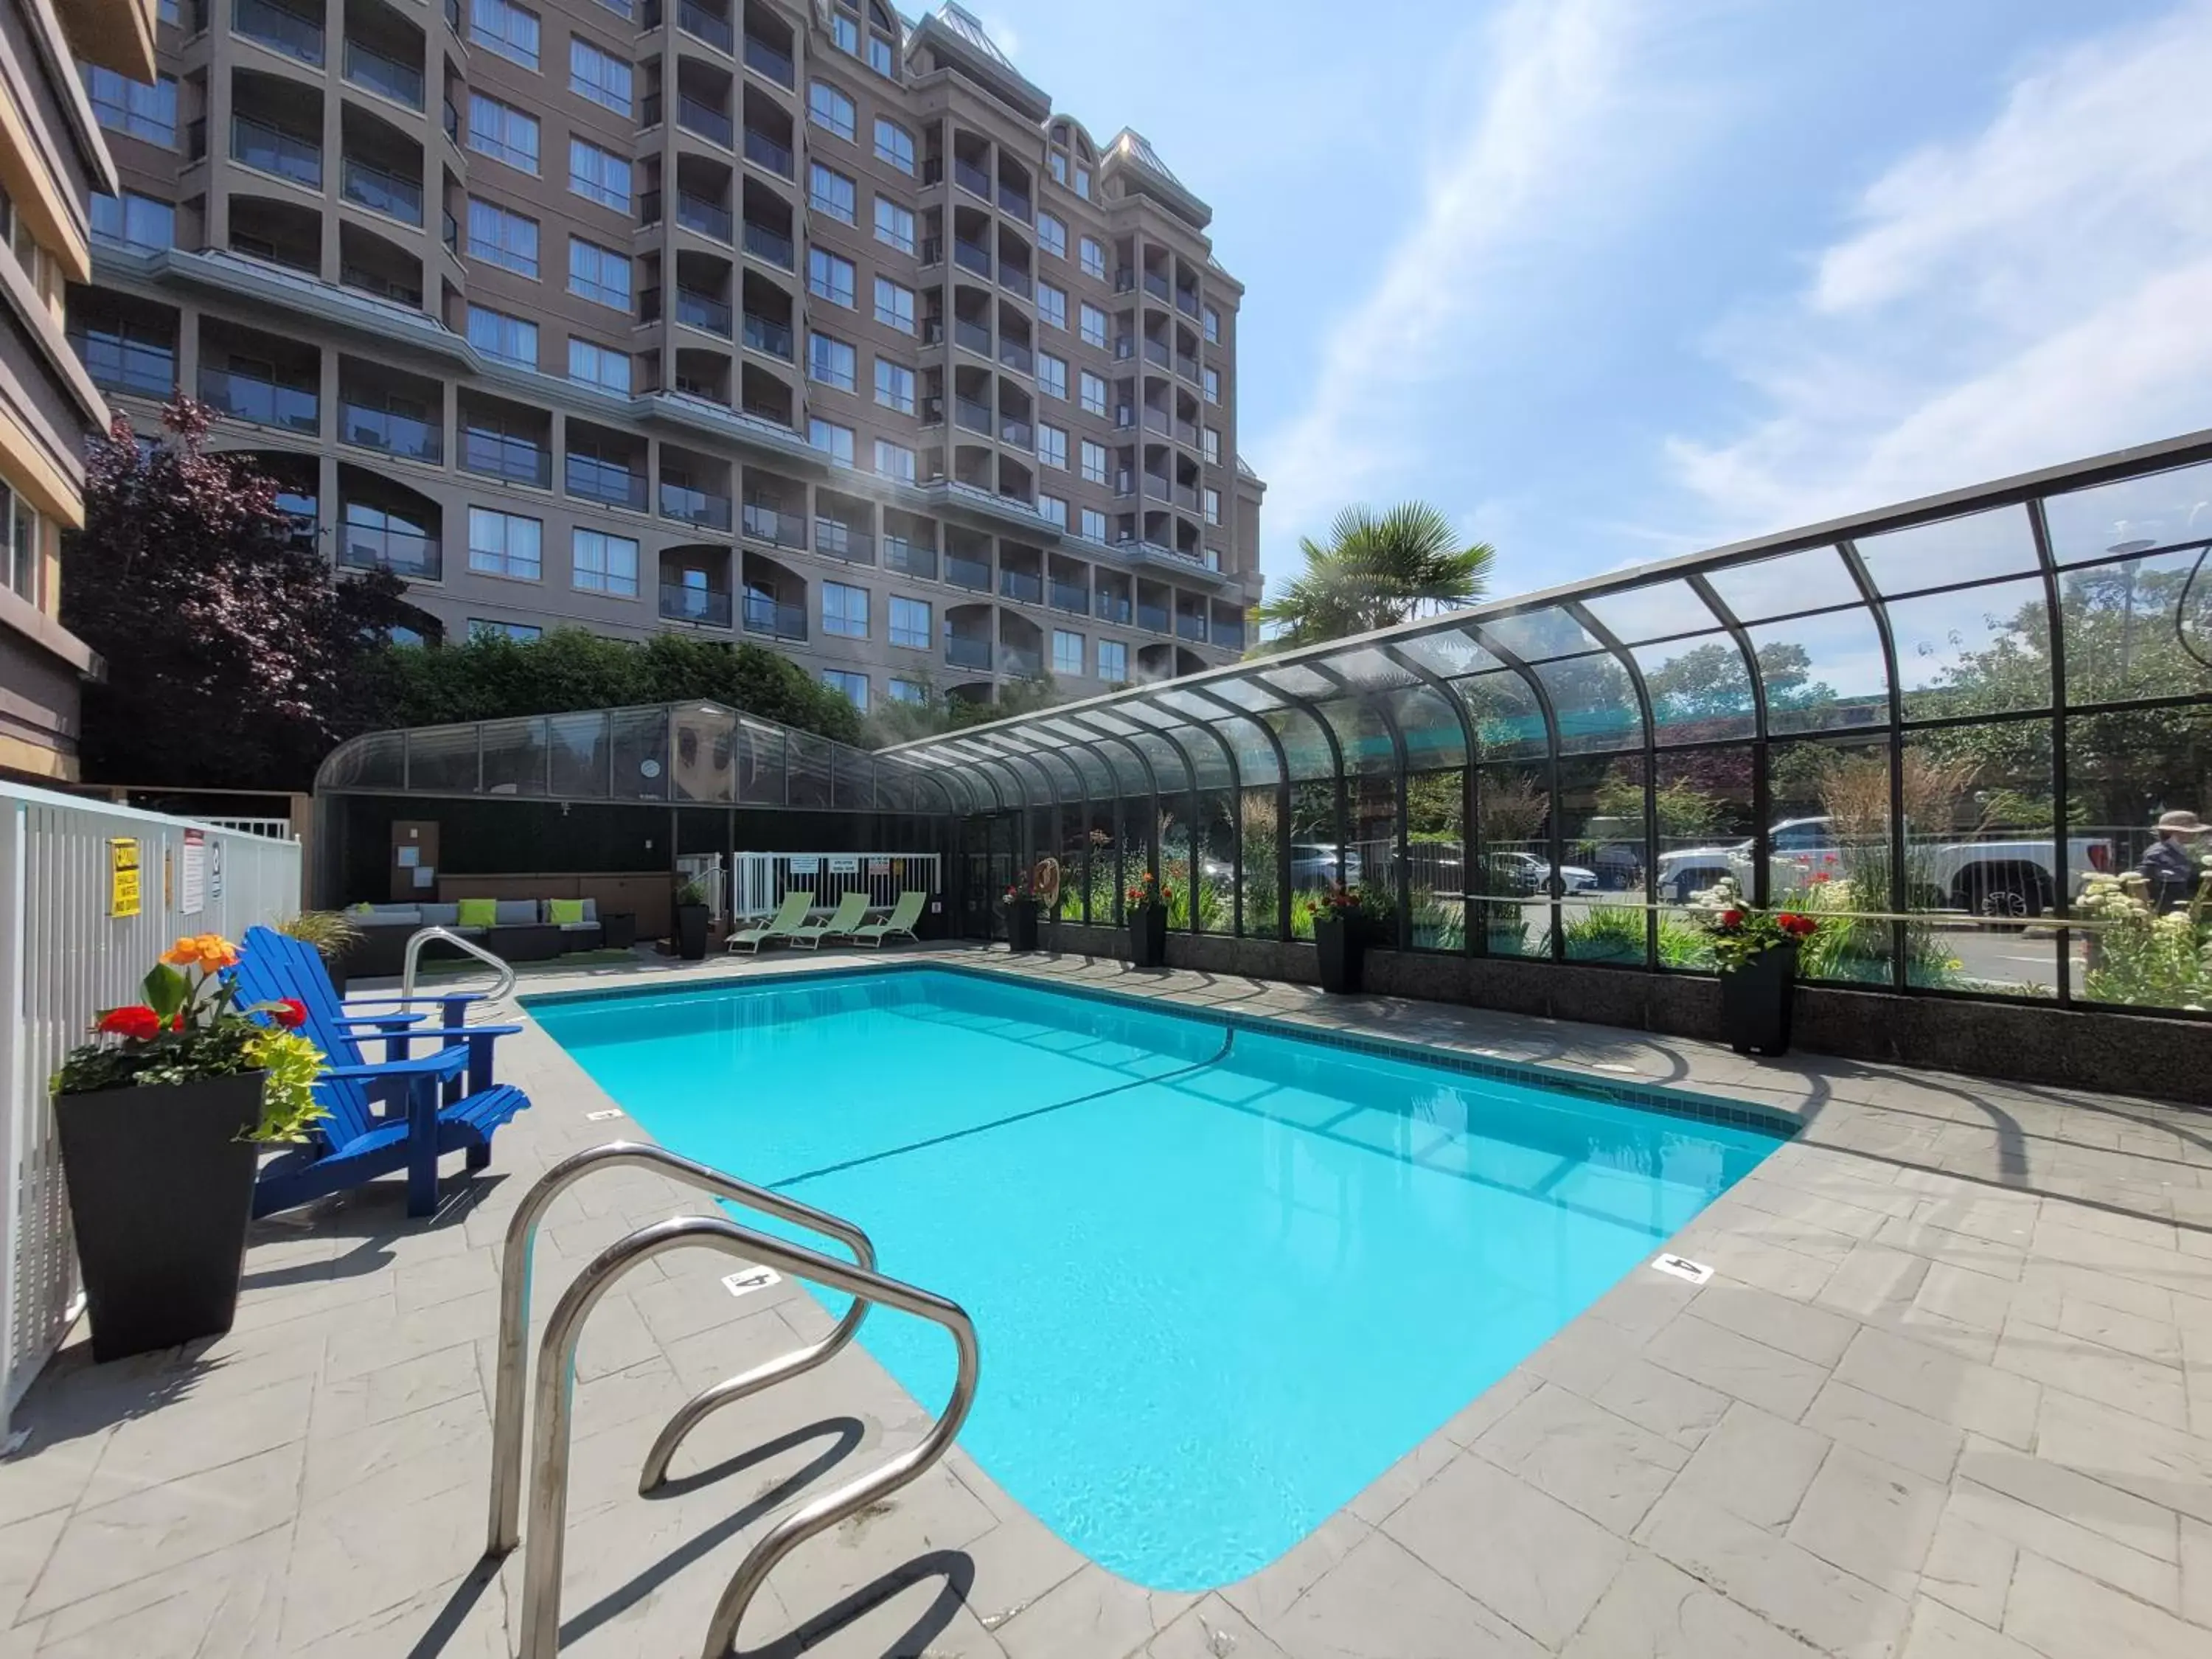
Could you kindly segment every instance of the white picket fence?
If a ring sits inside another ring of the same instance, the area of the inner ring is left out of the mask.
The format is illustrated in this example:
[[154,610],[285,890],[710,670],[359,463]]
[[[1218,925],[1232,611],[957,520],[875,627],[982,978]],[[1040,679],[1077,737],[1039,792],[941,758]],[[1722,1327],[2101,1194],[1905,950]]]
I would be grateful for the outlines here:
[[[0,1300],[0,1430],[75,1316],[79,1291],[69,1215],[47,1083],[100,1008],[138,1000],[137,984],[160,953],[181,934],[216,933],[235,940],[249,927],[296,914],[301,896],[299,842],[0,782],[0,1131],[5,1133],[6,1181],[0,1188],[0,1249],[4,1249],[4,1300]],[[137,916],[112,917],[117,841],[135,843],[141,897]]]
[[742,917],[773,915],[792,888],[803,888],[815,893],[817,905],[833,908],[848,891],[865,890],[872,907],[890,908],[902,891],[921,890],[933,896],[942,892],[940,861],[938,854],[901,853],[821,854],[740,852],[736,854],[732,891],[733,915]]

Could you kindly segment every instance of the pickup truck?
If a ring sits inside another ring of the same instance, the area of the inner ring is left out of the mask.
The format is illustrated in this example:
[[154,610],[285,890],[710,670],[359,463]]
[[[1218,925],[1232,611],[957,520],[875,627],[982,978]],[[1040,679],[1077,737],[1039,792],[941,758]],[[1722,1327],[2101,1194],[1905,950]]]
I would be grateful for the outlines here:
[[[2077,887],[2084,874],[2112,869],[2113,848],[2108,840],[2075,837],[2068,841],[2065,872],[2057,867],[2053,842],[2047,839],[1973,841],[1938,844],[1916,843],[1911,850],[1912,872],[1921,889],[1911,896],[1916,905],[1954,908],[1995,920],[2025,921],[2052,908],[2063,880]],[[1819,817],[1782,821],[1770,833],[1770,891],[1775,897],[1813,885],[1814,877],[1842,875],[1844,854],[1833,837],[1830,818]],[[1733,875],[1748,891],[1753,875],[1753,844],[1747,840],[1728,846],[1682,849],[1662,854],[1656,863],[1661,895],[1680,903],[1723,875]]]

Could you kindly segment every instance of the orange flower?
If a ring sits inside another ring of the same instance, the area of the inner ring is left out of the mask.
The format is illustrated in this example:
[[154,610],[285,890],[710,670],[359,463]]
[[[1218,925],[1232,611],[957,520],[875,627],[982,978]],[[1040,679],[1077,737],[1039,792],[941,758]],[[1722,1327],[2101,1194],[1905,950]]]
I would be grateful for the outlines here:
[[206,933],[199,935],[179,938],[174,945],[160,958],[163,963],[179,967],[198,967],[204,973],[212,973],[235,964],[238,960],[237,948],[219,934]]

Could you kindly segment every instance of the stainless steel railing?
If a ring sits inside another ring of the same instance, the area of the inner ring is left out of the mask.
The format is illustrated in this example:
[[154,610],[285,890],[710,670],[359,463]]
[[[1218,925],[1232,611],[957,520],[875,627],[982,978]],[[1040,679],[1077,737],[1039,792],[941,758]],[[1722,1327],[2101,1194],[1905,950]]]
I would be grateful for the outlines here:
[[515,987],[516,976],[511,965],[502,958],[461,934],[441,926],[428,926],[418,930],[409,938],[404,953],[401,995],[404,1000],[414,995],[421,952],[426,944],[434,940],[447,942],[487,963],[496,971],[495,988],[484,996],[487,1004],[504,997]]

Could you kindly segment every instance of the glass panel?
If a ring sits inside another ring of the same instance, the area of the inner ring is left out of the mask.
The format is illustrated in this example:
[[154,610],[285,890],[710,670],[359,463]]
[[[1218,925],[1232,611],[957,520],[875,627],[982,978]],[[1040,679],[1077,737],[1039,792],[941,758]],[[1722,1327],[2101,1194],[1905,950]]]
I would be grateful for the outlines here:
[[[1326,781],[1295,784],[1291,791],[1292,820],[1290,827],[1292,937],[1310,940],[1312,936],[1312,907],[1316,899],[1333,890],[1340,877],[1340,849],[1337,841],[1334,782]],[[1345,872],[1346,880],[1357,881],[1359,872],[1354,868]]]
[[1329,657],[1327,665],[1330,672],[1353,690],[1364,692],[1386,690],[1417,683],[1414,676],[1401,665],[1394,661],[1375,647],[1361,647]]
[[1279,829],[1278,793],[1273,787],[1244,789],[1242,799],[1241,863],[1238,878],[1243,897],[1242,929],[1247,937],[1275,939],[1279,930],[1281,897],[1279,866]]
[[1478,775],[1475,876],[1487,950],[1492,955],[1549,957],[1551,908],[1546,892],[1551,872],[1548,836],[1551,800],[1545,768],[1529,763],[1482,767]]
[[1406,689],[1385,694],[1381,700],[1397,724],[1406,750],[1408,771],[1424,771],[1462,765],[1467,758],[1459,714],[1437,692],[1417,682]]
[[792,807],[821,808],[830,805],[830,740],[792,730],[787,735],[787,800]]
[[714,804],[731,804],[737,799],[734,766],[735,721],[726,711],[681,705],[669,711],[674,751],[672,783],[675,799]]
[[547,738],[544,720],[526,718],[485,722],[482,727],[483,790],[492,794],[542,796],[546,792]]
[[1169,795],[1178,797],[1178,804],[1187,807],[1187,797],[1191,786],[1190,770],[1181,753],[1158,735],[1149,732],[1135,732],[1124,740],[1140,750],[1151,763],[1164,808]]
[[1928,732],[1907,741],[1901,768],[1906,832],[1905,881],[1908,912],[1917,918],[1906,927],[1908,979],[1914,985],[2003,994],[2055,994],[2057,962],[2052,934],[2023,926],[2055,908],[2063,866],[2053,837],[2051,726],[2039,720]]
[[410,791],[474,793],[478,790],[478,726],[472,725],[416,730],[408,734],[407,787]]
[[1566,885],[1560,914],[1568,959],[1643,966],[1647,960],[1647,912],[1643,902],[1646,859],[1644,759],[1639,755],[1607,759],[1582,758],[1561,763],[1559,803],[1565,857],[1559,872]]
[[1618,659],[1607,653],[1534,665],[1534,670],[1552,702],[1559,732],[1559,749],[1563,754],[1643,746],[1642,715],[1629,677]]
[[1713,571],[1708,580],[1736,620],[1746,623],[1829,607],[1863,603],[1863,598],[1837,550],[1819,548]]
[[1711,969],[1715,965],[1709,940],[1687,908],[1693,896],[1711,887],[1723,876],[1734,876],[1745,892],[1753,890],[1754,750],[1744,745],[1666,755],[1659,757],[1655,799],[1660,839],[1655,875],[1662,909],[1659,946],[1661,965],[1668,969]]
[[1265,670],[1258,677],[1261,683],[1291,696],[1313,703],[1341,695],[1335,683],[1303,665],[1291,665]]
[[1411,775],[1407,787],[1408,905],[1413,947],[1458,953],[1465,950],[1464,770],[1454,769]]
[[551,715],[549,723],[552,793],[556,796],[575,799],[605,799],[609,789],[608,770],[611,756],[608,715],[602,712]]
[[2188,586],[2199,556],[2184,552],[2149,556],[2064,574],[2061,587],[2069,703],[2077,706],[2212,691],[2212,669],[2183,648],[2182,640],[2212,660],[2212,570]]
[[1215,711],[1209,726],[1230,744],[1237,763],[1238,783],[1246,787],[1278,781],[1281,773],[1273,745],[1268,743],[1256,719],[1231,715]]
[[2062,565],[2096,561],[2141,544],[2154,549],[2212,538],[2212,465],[2201,465],[2129,479],[2045,499],[2045,514],[2054,557]]
[[1854,744],[1801,742],[1772,744],[1769,756],[1770,799],[1774,817],[1770,846],[1770,901],[1776,908],[1806,911],[1819,918],[1820,928],[1800,950],[1800,973],[1804,978],[1879,985],[1889,982],[1893,939],[1889,922],[1866,919],[1891,912],[1889,755],[1887,742]]
[[1632,648],[1651,700],[1657,741],[1661,745],[1752,737],[1757,727],[1753,690],[1743,653],[1730,635],[1708,635]]
[[1527,663],[1591,652],[1602,647],[1570,613],[1557,608],[1485,620],[1480,624],[1481,635]]
[[615,799],[665,800],[668,795],[667,760],[669,716],[665,708],[614,711],[610,716],[613,746],[612,792]]
[[1950,519],[1856,540],[1856,544],[1878,592],[1887,596],[1991,578],[2034,573],[2039,567],[2027,508],[2022,505]]
[[1888,723],[1887,675],[1880,639],[1871,614],[1862,608],[1748,629],[1768,697],[1769,733],[1810,732]]
[[2169,811],[2205,814],[2212,795],[2212,708],[2117,712],[2074,718],[2068,722],[2069,857],[2076,912],[2098,926],[2086,942],[2077,942],[2070,969],[2076,994],[2086,1000],[2138,1006],[2212,1008],[2212,973],[2206,970],[2212,933],[2203,918],[2212,906],[2202,899],[2205,857],[2212,852],[2212,839],[2160,836],[2154,825]]
[[1909,720],[2047,708],[2052,696],[2048,653],[2048,605],[2040,577],[1892,602],[1887,608],[1901,685],[1904,715]]
[[1231,796],[1226,790],[1213,789],[1200,796],[1195,882],[1200,932],[1228,933],[1235,927],[1235,862],[1238,842]]
[[1114,800],[1094,798],[1090,806],[1086,823],[1082,896],[1079,908],[1072,912],[1091,925],[1113,926],[1120,915],[1121,875],[1115,859]]
[[1475,674],[1453,682],[1453,690],[1465,702],[1474,722],[1481,758],[1491,760],[1547,755],[1549,742],[1541,711],[1528,684],[1513,670]]
[[1622,643],[1632,645],[1680,635],[1711,631],[1719,620],[1686,580],[1674,580],[1586,599],[1583,604]]
[[1332,777],[1334,769],[1329,747],[1318,721],[1300,709],[1280,708],[1259,715],[1273,732],[1283,744],[1293,778],[1304,780]]
[[838,810],[868,811],[874,805],[875,764],[870,757],[841,745],[836,751],[833,775],[833,804]]
[[374,733],[357,740],[333,756],[318,782],[319,787],[333,789],[400,789],[405,786],[404,769],[405,734],[397,732]]
[[1320,704],[1317,709],[1336,736],[1342,757],[1342,767],[1347,777],[1368,775],[1395,775],[1397,769],[1396,751],[1388,728],[1370,705],[1346,697]]
[[1241,708],[1255,711],[1265,710],[1280,707],[1284,700],[1280,695],[1257,682],[1237,678],[1230,678],[1208,683],[1207,690],[1212,695],[1218,696]]
[[785,799],[785,744],[783,730],[740,719],[735,731],[734,780],[738,803],[750,805],[781,805]]
[[1071,744],[1054,750],[1062,762],[1080,776],[1083,786],[1082,793],[1093,801],[1109,800],[1118,790],[1113,773],[1099,756],[1090,750]]
[[1364,914],[1376,932],[1370,935],[1392,949],[1397,944],[1399,805],[1395,773],[1378,773],[1347,780],[1346,816],[1350,827],[1346,880],[1362,890]]

